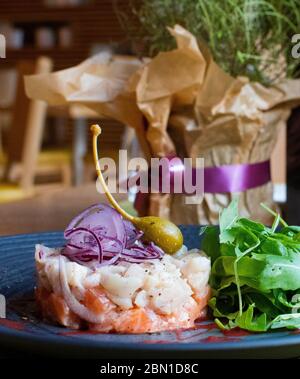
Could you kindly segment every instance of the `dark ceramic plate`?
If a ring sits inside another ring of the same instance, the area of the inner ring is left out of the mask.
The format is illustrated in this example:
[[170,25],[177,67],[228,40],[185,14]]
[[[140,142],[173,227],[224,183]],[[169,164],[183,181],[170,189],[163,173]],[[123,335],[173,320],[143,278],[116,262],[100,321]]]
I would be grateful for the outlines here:
[[[0,352],[10,351],[17,351],[27,353],[73,357],[119,358],[134,357],[148,358],[163,357],[169,358],[246,357],[295,357],[300,356],[300,335],[298,331],[281,331],[259,334],[251,334],[238,330],[224,333],[217,329],[212,321],[204,321],[199,323],[195,329],[183,331],[138,335],[94,334],[83,332],[77,332],[45,323],[39,319],[33,297],[33,291],[35,284],[34,255],[34,247],[36,243],[43,243],[52,247],[57,247],[63,244],[63,237],[61,232],[46,233],[5,237],[0,238],[0,294],[5,296],[7,304],[7,311],[6,318],[0,319]],[[182,227],[187,246],[191,248],[200,246],[199,228],[192,226]]]

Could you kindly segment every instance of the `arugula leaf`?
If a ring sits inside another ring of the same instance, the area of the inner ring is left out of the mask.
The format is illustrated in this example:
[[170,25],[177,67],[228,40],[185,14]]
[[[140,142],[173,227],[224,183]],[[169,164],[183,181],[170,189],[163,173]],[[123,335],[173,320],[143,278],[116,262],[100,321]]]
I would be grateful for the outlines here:
[[291,311],[294,313],[298,313],[298,310],[300,310],[300,291],[290,291],[286,292],[280,289],[276,289],[274,290],[273,291],[274,295],[276,304],[278,307],[284,308],[286,312],[290,312]]
[[260,273],[260,287],[261,291],[267,291],[271,289],[279,288],[286,291],[291,290],[295,290],[300,289],[300,254],[295,253],[291,253],[288,257],[273,255],[265,255],[265,266],[264,270]]
[[250,304],[247,310],[240,315],[238,315],[234,321],[229,321],[229,325],[232,327],[238,327],[242,329],[245,329],[249,331],[258,332],[262,332],[267,330],[268,328],[267,315],[263,313],[257,317],[254,317],[254,314],[255,304]]
[[202,241],[202,245],[201,247],[204,252],[210,257],[212,262],[214,262],[220,255],[220,245],[218,237],[219,233],[218,227],[213,226],[210,226],[206,227],[204,237]]
[[238,197],[237,197],[232,200],[232,201],[227,208],[223,209],[223,210],[220,214],[219,220],[220,230],[221,233],[225,230],[231,227],[238,218],[239,217],[238,208]]
[[246,293],[245,295],[247,302],[247,303],[254,304],[258,311],[259,311],[268,315],[268,317],[273,318],[277,317],[282,311],[282,308],[280,308],[275,305],[275,301],[274,297],[272,293],[267,293],[267,294],[260,292],[252,292],[250,293]]
[[225,307],[224,306],[224,302],[223,304],[219,304],[217,303],[217,299],[216,297],[212,297],[209,302],[209,306],[213,309],[213,315],[218,318],[226,318],[230,320],[234,320],[237,317],[238,313],[237,311],[231,313],[229,309]]
[[271,322],[270,327],[272,329],[284,328],[293,329],[299,329],[300,327],[300,313],[291,313],[289,314],[282,314],[278,316]]
[[283,228],[282,228],[280,232],[282,234],[284,234],[290,237],[297,237],[300,233],[300,226],[288,226]]
[[243,226],[249,230],[253,231],[251,232],[262,233],[270,230],[266,227],[262,224],[245,218],[241,218],[239,219],[239,223],[242,227]]
[[263,254],[270,254],[270,252],[275,255],[284,256],[288,255],[288,249],[284,244],[283,242],[277,239],[275,239],[271,237],[269,237],[262,242],[260,247]]
[[[265,206],[262,206],[275,217],[272,227],[267,227],[260,223],[238,216],[238,200],[234,199],[229,206],[220,213],[220,228],[212,227],[207,227],[203,241],[203,249],[212,260],[210,283],[213,290],[213,298],[208,302],[219,327],[228,329],[238,327],[251,331],[261,332],[269,329],[284,327],[291,328],[300,327],[300,316],[295,316],[294,310],[300,308],[300,226],[288,226],[280,216]],[[220,321],[219,318],[228,320],[227,324]],[[279,222],[284,226],[278,231]]]

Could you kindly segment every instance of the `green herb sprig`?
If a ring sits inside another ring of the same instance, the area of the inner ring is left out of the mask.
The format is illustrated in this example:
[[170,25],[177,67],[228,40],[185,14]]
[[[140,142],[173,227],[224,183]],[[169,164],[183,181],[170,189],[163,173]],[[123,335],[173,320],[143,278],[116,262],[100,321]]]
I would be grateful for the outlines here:
[[227,72],[235,77],[244,76],[267,85],[274,83],[283,78],[299,77],[299,59],[292,58],[292,35],[300,32],[300,11],[299,0],[174,0],[130,0],[125,3],[115,0],[118,18],[128,34],[136,49],[142,54],[153,56],[159,52],[169,50],[175,47],[174,39],[167,30],[167,26],[181,25],[194,34],[199,41],[205,41],[208,45],[215,61]]

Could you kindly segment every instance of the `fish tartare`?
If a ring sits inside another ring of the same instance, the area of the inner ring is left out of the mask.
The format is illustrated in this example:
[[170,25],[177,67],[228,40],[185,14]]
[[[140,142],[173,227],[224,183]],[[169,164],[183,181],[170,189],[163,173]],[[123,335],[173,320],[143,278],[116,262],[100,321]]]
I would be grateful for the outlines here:
[[175,255],[168,255],[152,243],[143,241],[143,236],[111,207],[100,204],[91,207],[74,219],[65,232],[66,246],[56,249],[37,244],[35,254],[38,282],[36,290],[36,297],[43,317],[66,327],[77,329],[87,329],[104,333],[114,332],[121,333],[148,333],[193,327],[195,320],[203,315],[210,295],[208,283],[210,272],[210,259],[203,253],[196,249],[188,251],[184,245]]

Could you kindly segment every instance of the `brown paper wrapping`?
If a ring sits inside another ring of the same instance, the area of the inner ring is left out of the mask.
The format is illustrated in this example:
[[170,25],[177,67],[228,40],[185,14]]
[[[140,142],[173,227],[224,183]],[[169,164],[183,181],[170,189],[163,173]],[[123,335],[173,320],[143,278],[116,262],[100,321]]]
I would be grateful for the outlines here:
[[[206,167],[219,165],[260,162],[270,158],[280,127],[284,125],[290,113],[291,107],[300,103],[300,80],[285,80],[271,87],[267,88],[258,83],[251,83],[245,78],[233,78],[220,69],[212,59],[206,46],[199,46],[194,36],[177,24],[170,32],[176,40],[177,48],[172,51],[160,53],[151,60],[140,61],[134,58],[110,57],[101,54],[84,62],[80,65],[70,69],[47,75],[26,78],[26,88],[29,96],[47,101],[51,104],[79,103],[88,106],[102,115],[116,119],[136,129],[145,149],[153,156],[162,157],[170,153],[175,153],[181,157],[204,157]],[[205,194],[203,204],[186,206],[183,195],[151,194],[148,213],[171,218],[175,223],[194,224],[217,223],[220,209],[229,204],[233,194]],[[272,207],[272,187],[270,183],[264,186],[249,190],[240,195],[240,207],[243,215],[253,217],[266,223],[270,223],[270,218],[258,205],[263,202]],[[147,120],[145,131],[143,119]]]

